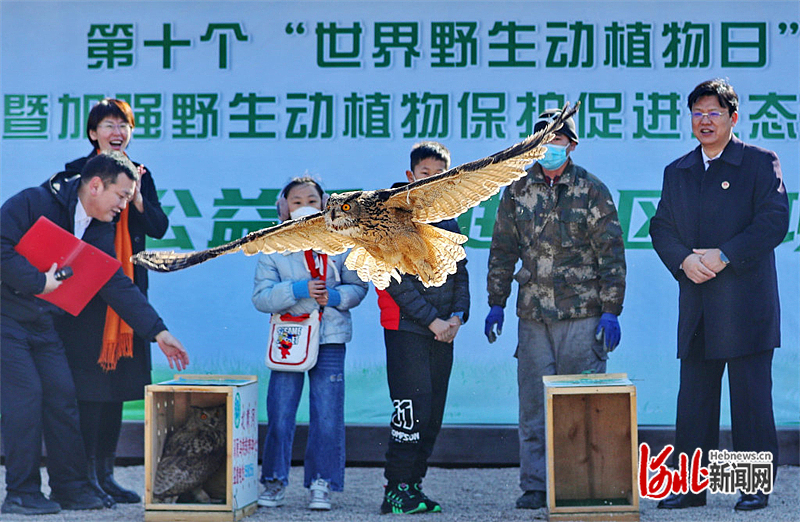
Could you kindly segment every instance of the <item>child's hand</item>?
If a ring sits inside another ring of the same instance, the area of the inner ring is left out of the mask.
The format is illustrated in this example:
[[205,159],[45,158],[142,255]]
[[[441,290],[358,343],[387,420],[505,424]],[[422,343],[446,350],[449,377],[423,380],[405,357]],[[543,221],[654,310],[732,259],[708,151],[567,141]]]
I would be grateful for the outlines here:
[[325,281],[317,280],[318,279],[313,279],[308,281],[309,296],[315,299],[319,305],[324,306],[328,303],[328,293]]
[[462,323],[459,317],[455,316],[449,318],[446,322],[450,325],[448,331],[448,340],[445,342],[452,342],[457,334]]
[[440,319],[436,318],[428,327],[435,335],[435,340],[442,342],[450,342],[447,340],[451,325],[450,323]]

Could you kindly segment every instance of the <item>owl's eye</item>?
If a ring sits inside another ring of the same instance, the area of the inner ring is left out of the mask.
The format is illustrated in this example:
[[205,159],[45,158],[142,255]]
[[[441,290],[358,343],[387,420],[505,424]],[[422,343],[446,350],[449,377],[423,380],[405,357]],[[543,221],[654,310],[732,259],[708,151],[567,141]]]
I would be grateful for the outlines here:
[[348,203],[344,203],[346,204],[343,204],[341,208],[342,208],[343,211],[348,211],[351,209],[351,205]]
[[206,420],[208,417],[208,415],[204,413],[199,417],[203,420]]

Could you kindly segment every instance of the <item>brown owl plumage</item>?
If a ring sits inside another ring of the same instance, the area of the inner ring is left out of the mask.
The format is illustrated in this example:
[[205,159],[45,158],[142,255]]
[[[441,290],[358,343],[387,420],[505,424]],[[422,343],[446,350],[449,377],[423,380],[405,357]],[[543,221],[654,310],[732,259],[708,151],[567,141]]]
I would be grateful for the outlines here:
[[156,271],[169,272],[195,265],[224,254],[241,251],[248,255],[313,249],[332,255],[352,249],[345,262],[364,281],[372,281],[378,289],[386,289],[392,276],[399,281],[402,274],[415,274],[425,286],[438,286],[444,283],[448,275],[456,272],[456,263],[467,256],[462,246],[468,237],[434,227],[430,223],[453,218],[494,195],[503,187],[526,175],[525,167],[543,156],[545,149],[543,145],[550,141],[563,122],[577,111],[578,105],[570,109],[567,104],[562,111],[547,127],[521,142],[491,156],[458,166],[440,174],[396,188],[371,191],[355,191],[332,195],[324,211],[250,233],[244,237],[221,246],[198,252],[184,253],[149,251],[139,253],[133,257],[133,262]]
[[225,462],[226,452],[226,404],[213,407],[192,407],[185,423],[168,436],[163,449],[161,458],[158,463],[153,484],[153,502],[174,503],[182,493],[191,492],[198,502],[210,502],[210,497],[202,490],[202,484]]

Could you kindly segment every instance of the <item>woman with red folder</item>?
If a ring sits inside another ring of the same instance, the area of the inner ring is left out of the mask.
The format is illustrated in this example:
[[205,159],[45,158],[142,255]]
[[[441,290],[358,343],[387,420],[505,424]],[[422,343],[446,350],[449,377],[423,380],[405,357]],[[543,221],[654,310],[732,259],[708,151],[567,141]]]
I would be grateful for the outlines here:
[[[130,327],[99,298],[95,298],[77,318],[64,316],[56,325],[63,340],[77,390],[81,427],[88,459],[89,476],[110,506],[114,503],[137,503],[141,500],[138,494],[119,485],[113,476],[116,448],[121,428],[123,401],[144,399],[144,386],[151,383],[151,364],[150,343],[135,335]],[[140,164],[133,162],[139,169],[140,178],[131,202],[121,214],[116,224],[115,249],[124,271],[146,296],[148,285],[147,270],[142,267],[134,267],[130,261],[131,256],[145,249],[146,236],[162,239],[168,228],[168,219],[160,205],[151,172]],[[51,178],[51,185],[80,172],[88,160],[105,150],[126,151],[132,137],[135,121],[131,106],[123,100],[107,98],[95,105],[89,113],[86,132],[94,150],[89,155],[66,164],[65,171]]]

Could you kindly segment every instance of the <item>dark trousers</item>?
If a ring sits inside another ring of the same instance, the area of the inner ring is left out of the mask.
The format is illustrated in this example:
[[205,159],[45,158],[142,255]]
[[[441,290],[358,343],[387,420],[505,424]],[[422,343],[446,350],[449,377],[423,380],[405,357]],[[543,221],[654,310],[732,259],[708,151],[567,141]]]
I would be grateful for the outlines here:
[[391,431],[386,456],[385,476],[390,483],[413,483],[421,481],[427,470],[427,462],[433,450],[436,439],[441,428],[453,358],[453,344],[436,341],[431,337],[399,330],[384,330],[387,359],[387,372],[390,395],[395,408],[390,427]]
[[114,456],[121,430],[123,402],[104,402],[78,401],[80,416],[80,426],[87,458],[100,460]]
[[719,431],[721,384],[723,373],[727,365],[729,386],[733,451],[770,451],[773,456],[773,478],[777,470],[778,458],[778,444],[773,412],[771,370],[773,350],[768,350],[745,356],[727,359],[705,359],[703,326],[694,337],[687,356],[681,359],[680,380],[677,408],[675,454],[686,453],[690,459],[696,447],[702,449],[702,464],[708,466],[708,451],[719,447]]
[[6,488],[9,493],[32,493],[40,491],[41,482],[40,469],[42,436],[47,450],[47,465],[50,486],[53,491],[63,495],[69,495],[86,483],[86,461],[80,429],[75,389],[63,346],[49,317],[40,323],[23,325],[4,315],[0,324],[0,410],[3,442],[6,460]]

